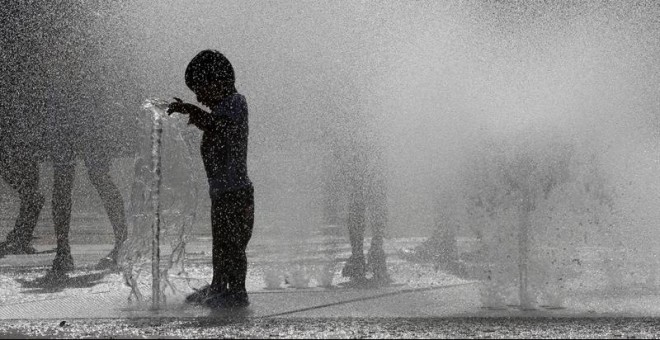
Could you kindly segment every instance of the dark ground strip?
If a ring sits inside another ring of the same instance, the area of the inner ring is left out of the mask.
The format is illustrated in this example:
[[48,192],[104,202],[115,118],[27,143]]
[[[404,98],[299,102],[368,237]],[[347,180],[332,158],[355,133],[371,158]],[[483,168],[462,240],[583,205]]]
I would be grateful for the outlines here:
[[338,318],[334,319],[302,318],[264,318],[256,319],[211,317],[184,319],[177,318],[145,319],[78,319],[62,321],[40,321],[8,320],[0,322],[0,338],[24,337],[75,338],[258,338],[658,338],[660,334],[660,320],[649,318],[511,318],[417,318],[413,319],[397,318]]

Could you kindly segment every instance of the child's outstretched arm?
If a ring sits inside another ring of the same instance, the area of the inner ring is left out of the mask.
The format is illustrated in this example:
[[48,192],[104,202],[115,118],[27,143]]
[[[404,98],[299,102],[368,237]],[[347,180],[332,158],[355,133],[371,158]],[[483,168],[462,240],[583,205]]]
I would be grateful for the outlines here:
[[223,129],[227,124],[226,118],[206,111],[193,104],[185,103],[180,98],[173,98],[177,101],[170,104],[167,111],[169,115],[176,112],[183,114],[189,115],[189,119],[188,124],[193,124],[201,130],[208,131]]
[[207,112],[193,104],[188,103],[184,103],[181,99],[174,97],[176,101],[169,104],[168,107],[167,112],[170,116],[173,113],[179,113],[188,115],[193,114],[203,114]]

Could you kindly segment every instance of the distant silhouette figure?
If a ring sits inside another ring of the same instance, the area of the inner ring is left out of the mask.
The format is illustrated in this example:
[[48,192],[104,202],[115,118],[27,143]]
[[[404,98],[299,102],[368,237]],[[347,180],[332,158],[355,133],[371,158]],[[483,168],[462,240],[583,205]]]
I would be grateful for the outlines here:
[[[383,155],[375,136],[369,132],[360,108],[355,106],[358,101],[355,97],[357,92],[348,84],[347,89],[342,95],[337,96],[341,100],[336,104],[337,108],[330,117],[332,126],[329,131],[332,160],[329,167],[334,173],[326,185],[326,197],[325,217],[330,224],[338,223],[339,204],[346,204],[346,222],[352,252],[342,271],[342,275],[359,285],[367,283],[385,284],[390,282],[386,261],[386,255],[383,247],[388,215],[387,204],[387,187]],[[372,236],[369,250],[365,258],[363,243],[367,226],[369,224]],[[371,280],[367,279],[370,272]]]
[[[386,262],[386,255],[383,248],[384,242],[384,234],[387,223],[387,193],[382,161],[379,150],[368,144],[362,143],[350,143],[349,149],[345,150],[348,154],[342,170],[347,185],[348,203],[348,209],[347,224],[352,254],[346,263],[342,271],[343,276],[348,277],[357,283],[367,282],[367,272],[371,271],[373,283],[389,283],[391,280],[388,273]],[[371,227],[371,244],[365,260],[363,246],[367,222]]]

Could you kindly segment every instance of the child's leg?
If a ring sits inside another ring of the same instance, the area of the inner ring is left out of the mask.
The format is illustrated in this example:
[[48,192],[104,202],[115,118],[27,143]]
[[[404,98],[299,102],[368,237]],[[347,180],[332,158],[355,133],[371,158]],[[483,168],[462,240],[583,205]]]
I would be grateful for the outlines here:
[[212,259],[212,266],[213,274],[211,284],[195,291],[194,293],[187,295],[185,301],[188,303],[204,303],[210,297],[215,295],[222,296],[227,292],[227,284],[226,271],[222,266],[222,259],[224,256],[224,251],[219,241],[223,236],[222,232],[223,228],[223,215],[226,213],[222,210],[225,205],[221,197],[211,196],[211,203]]
[[211,289],[216,293],[204,302],[209,306],[218,307],[247,306],[249,302],[245,284],[247,272],[247,259],[245,251],[252,234],[254,219],[254,209],[253,188],[222,194],[212,198],[213,258],[213,278]]
[[254,219],[254,208],[253,189],[249,188],[227,194],[227,208],[224,223],[224,233],[220,238],[221,247],[223,248],[222,266],[227,274],[228,282],[228,289],[230,293],[246,293],[246,288],[245,283],[248,267],[247,262],[246,249],[252,234]]
[[225,254],[223,244],[223,239],[227,237],[226,230],[226,214],[227,202],[221,197],[215,197],[211,197],[212,204],[211,208],[212,236],[212,256],[213,276],[210,289],[216,292],[223,293],[227,291],[227,271],[223,264]]

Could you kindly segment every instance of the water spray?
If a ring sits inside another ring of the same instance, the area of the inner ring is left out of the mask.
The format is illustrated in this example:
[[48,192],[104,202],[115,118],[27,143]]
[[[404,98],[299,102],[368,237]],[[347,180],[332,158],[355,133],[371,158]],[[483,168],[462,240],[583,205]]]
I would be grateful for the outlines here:
[[131,297],[135,297],[138,301],[142,299],[139,278],[141,270],[141,263],[147,258],[144,250],[149,248],[144,236],[149,224],[151,231],[151,269],[152,309],[158,309],[165,301],[161,283],[162,279],[160,269],[161,209],[162,164],[161,157],[163,126],[162,118],[167,107],[168,103],[163,100],[154,99],[145,101],[142,108],[151,112],[149,120],[142,117],[137,117],[140,124],[145,130],[150,129],[151,144],[149,149],[146,137],[144,141],[144,146],[136,159],[134,182],[131,195],[130,214],[129,214],[134,233],[127,251],[122,255],[125,281],[131,288]]
[[160,305],[162,294],[160,287],[160,196],[160,190],[162,178],[161,173],[161,149],[162,143],[161,139],[162,135],[162,117],[161,110],[157,109],[156,105],[152,105],[152,130],[151,139],[152,143],[151,148],[152,167],[153,179],[151,185],[151,193],[153,213],[152,236],[152,308],[157,310]]
[[[147,99],[142,107],[146,112],[136,116],[137,122],[141,129],[139,149],[134,162],[133,179],[127,213],[127,221],[131,229],[131,234],[121,252],[118,260],[126,283],[131,289],[129,301],[144,302],[144,290],[152,289],[152,309],[162,308],[168,296],[174,296],[191,288],[190,281],[197,280],[189,277],[184,264],[186,241],[190,229],[196,221],[196,213],[198,206],[198,170],[193,159],[197,143],[194,134],[187,129],[184,122],[175,119],[164,120],[170,102],[159,99]],[[172,251],[161,249],[162,240],[168,240]],[[174,274],[168,272],[176,267]],[[152,277],[142,274],[150,272]]]

